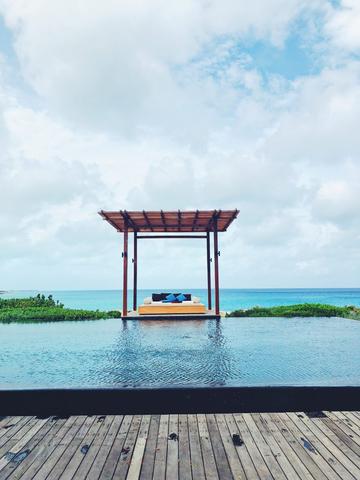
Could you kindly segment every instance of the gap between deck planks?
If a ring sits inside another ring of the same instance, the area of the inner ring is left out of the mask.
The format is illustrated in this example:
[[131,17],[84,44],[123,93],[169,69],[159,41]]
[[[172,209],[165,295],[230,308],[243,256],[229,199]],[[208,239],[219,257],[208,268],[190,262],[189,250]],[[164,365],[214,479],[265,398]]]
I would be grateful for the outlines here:
[[[156,480],[304,480],[360,480],[360,412],[324,412],[325,416],[310,416],[303,412],[275,413],[193,414],[78,416],[64,418],[10,417],[0,418],[0,480],[30,479],[43,480],[97,479]],[[233,434],[238,434],[243,442],[241,446],[234,445]]]

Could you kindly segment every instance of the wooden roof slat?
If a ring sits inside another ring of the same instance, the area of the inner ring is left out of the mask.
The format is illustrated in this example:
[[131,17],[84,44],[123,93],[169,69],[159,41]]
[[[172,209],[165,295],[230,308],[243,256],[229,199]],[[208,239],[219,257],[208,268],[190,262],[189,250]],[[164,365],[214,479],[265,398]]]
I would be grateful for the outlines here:
[[165,232],[167,232],[167,229],[165,216],[163,210],[160,211],[160,212],[162,220],[164,227]]
[[228,230],[227,229],[232,222],[237,218],[239,211],[240,210],[236,209],[231,217],[229,218],[224,227],[224,230]]
[[120,214],[121,214],[125,221],[125,225],[126,223],[128,227],[129,226],[135,231],[137,230],[136,226],[126,210],[122,211],[120,209]]
[[199,215],[199,210],[196,210],[196,211],[193,222],[192,231],[195,231],[196,226]]
[[215,218],[216,218],[218,210],[214,210],[211,216],[208,221],[207,228],[207,230],[211,230],[211,227],[213,223]]
[[217,221],[218,232],[226,231],[232,222],[238,216],[239,210],[235,209],[233,210],[220,210],[166,211],[162,210],[156,211],[129,211],[125,210],[111,211],[100,211],[99,214],[111,225],[120,232],[124,231],[126,224],[129,231],[144,232],[187,232],[189,233],[194,232],[198,233],[202,232],[213,231],[215,217]]
[[149,230],[153,231],[153,228],[150,223],[147,213],[146,214],[145,210],[143,210],[143,215],[145,219],[147,226],[151,229]]

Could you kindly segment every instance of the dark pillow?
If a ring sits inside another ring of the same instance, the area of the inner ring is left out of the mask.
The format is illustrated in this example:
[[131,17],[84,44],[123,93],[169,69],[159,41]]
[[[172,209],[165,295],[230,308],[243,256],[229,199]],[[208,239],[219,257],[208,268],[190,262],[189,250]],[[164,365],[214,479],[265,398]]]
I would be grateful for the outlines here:
[[152,301],[161,301],[165,299],[169,294],[170,293],[153,293],[152,296]]

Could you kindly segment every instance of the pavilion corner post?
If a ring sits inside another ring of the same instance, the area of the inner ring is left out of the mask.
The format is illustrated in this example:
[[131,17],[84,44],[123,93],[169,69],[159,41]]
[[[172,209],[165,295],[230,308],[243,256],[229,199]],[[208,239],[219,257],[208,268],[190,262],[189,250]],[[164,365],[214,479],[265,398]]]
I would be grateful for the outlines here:
[[212,305],[211,284],[211,264],[210,243],[210,234],[208,231],[206,235],[207,256],[207,282],[208,302],[208,309],[209,311],[212,309]]
[[215,218],[214,221],[213,225],[214,241],[214,268],[215,280],[214,284],[215,294],[215,313],[216,315],[220,315],[219,295],[219,258],[218,258],[220,253],[218,247],[218,225],[217,218]]
[[123,301],[122,316],[126,318],[128,310],[127,305],[127,298],[128,276],[128,226],[129,225],[125,224],[124,229],[124,236],[123,259]]
[[133,269],[133,310],[136,311],[137,309],[137,233],[138,232],[134,231],[134,248]]

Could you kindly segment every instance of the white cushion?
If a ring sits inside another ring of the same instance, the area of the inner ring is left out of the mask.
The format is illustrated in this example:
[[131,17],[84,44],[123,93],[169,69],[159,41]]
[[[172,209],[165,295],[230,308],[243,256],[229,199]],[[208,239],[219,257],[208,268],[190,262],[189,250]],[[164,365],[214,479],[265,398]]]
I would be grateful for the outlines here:
[[192,299],[193,303],[200,303],[200,298],[195,296],[192,296]]
[[143,302],[145,305],[148,305],[152,303],[152,298],[150,297],[146,297]]

